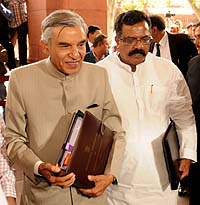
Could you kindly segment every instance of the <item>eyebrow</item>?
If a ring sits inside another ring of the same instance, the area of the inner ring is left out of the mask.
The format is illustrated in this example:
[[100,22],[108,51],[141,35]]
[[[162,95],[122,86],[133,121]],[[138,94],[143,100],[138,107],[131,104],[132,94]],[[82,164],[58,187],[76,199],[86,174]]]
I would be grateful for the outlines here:
[[[71,45],[73,45],[67,42],[61,42],[63,41],[59,42],[58,41],[58,45],[62,46]],[[83,40],[77,43],[77,45],[84,43],[86,43],[86,39]]]

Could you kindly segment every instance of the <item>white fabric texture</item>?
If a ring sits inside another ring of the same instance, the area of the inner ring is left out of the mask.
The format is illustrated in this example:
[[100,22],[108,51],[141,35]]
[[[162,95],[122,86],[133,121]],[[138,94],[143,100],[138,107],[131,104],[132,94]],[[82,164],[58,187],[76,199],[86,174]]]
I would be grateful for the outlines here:
[[196,130],[194,116],[192,110],[190,93],[183,76],[177,67],[170,61],[166,59],[158,57],[150,53],[147,54],[145,62],[138,65],[133,73],[130,66],[120,61],[117,53],[113,53],[103,60],[96,64],[106,68],[114,97],[118,106],[122,119],[123,128],[125,129],[127,142],[123,164],[119,180],[119,186],[112,186],[108,191],[110,205],[151,205],[177,205],[177,191],[170,190],[168,177],[164,160],[161,142],[162,136],[168,126],[170,117],[174,120],[176,124],[180,142],[180,154],[181,158],[188,158],[196,161]]

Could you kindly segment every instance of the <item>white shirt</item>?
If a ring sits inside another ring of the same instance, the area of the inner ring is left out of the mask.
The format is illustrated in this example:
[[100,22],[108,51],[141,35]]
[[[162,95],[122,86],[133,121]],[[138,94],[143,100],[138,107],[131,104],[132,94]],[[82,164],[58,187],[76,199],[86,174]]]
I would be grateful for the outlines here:
[[90,48],[91,51],[93,47],[93,43],[91,43],[88,39],[88,44]]
[[[160,41],[159,43],[160,45],[160,56],[165,58],[169,60],[173,60],[171,59],[171,55],[169,45],[168,36],[166,31],[163,37]],[[154,54],[156,55],[156,50],[157,52],[156,46],[154,46],[153,53]]]
[[[144,203],[146,205],[151,196],[151,204],[174,205],[177,203],[170,203],[162,198],[167,196],[164,191],[166,188],[170,193],[168,177],[164,160],[161,141],[162,135],[165,131],[169,123],[169,116],[176,122],[180,143],[180,154],[181,158],[188,158],[196,161],[196,130],[194,116],[192,110],[190,93],[183,76],[177,67],[170,61],[163,58],[157,57],[150,53],[146,57],[146,61],[136,66],[136,71],[132,72],[130,66],[121,62],[116,52],[96,64],[107,68],[109,79],[115,99],[122,117],[122,125],[126,132],[127,144],[125,152],[124,161],[118,187],[114,187],[109,190],[111,200],[117,200],[119,205],[122,205],[124,200],[131,205],[135,202],[135,204],[144,204],[140,201],[147,199]],[[159,196],[161,201],[157,201]],[[155,201],[152,200],[155,196]]]

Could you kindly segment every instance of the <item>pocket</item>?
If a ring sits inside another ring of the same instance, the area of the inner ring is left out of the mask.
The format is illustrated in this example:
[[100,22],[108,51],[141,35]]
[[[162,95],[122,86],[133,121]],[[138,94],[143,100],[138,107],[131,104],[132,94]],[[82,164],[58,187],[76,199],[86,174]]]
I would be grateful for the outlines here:
[[99,105],[99,104],[95,104],[98,106],[87,108],[86,111],[88,111],[98,118],[99,119],[101,120],[102,118],[102,106]]
[[156,85],[150,84],[152,85],[149,85],[145,88],[144,89],[143,95],[146,111],[152,115],[161,115],[166,109],[167,104],[169,95],[168,94],[169,88],[165,86]]

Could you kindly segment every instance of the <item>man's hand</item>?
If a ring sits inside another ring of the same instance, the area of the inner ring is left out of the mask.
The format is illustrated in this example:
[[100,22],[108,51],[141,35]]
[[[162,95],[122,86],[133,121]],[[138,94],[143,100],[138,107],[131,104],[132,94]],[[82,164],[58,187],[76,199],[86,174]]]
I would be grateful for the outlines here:
[[70,186],[74,183],[75,179],[75,174],[73,173],[67,174],[69,175],[61,176],[55,176],[55,174],[60,172],[61,171],[59,167],[51,164],[49,163],[42,163],[41,165],[40,163],[38,170],[39,174],[40,174],[52,185],[59,186],[63,188],[69,187]]
[[101,196],[107,187],[112,183],[114,178],[113,175],[109,174],[105,175],[97,175],[95,176],[89,175],[88,178],[90,181],[94,181],[95,183],[95,187],[94,187],[90,189],[79,189],[83,194],[91,197],[96,197]]
[[191,164],[192,163],[190,159],[181,159],[180,162],[179,170],[180,176],[180,180],[181,180],[185,177],[189,175],[189,172]]

